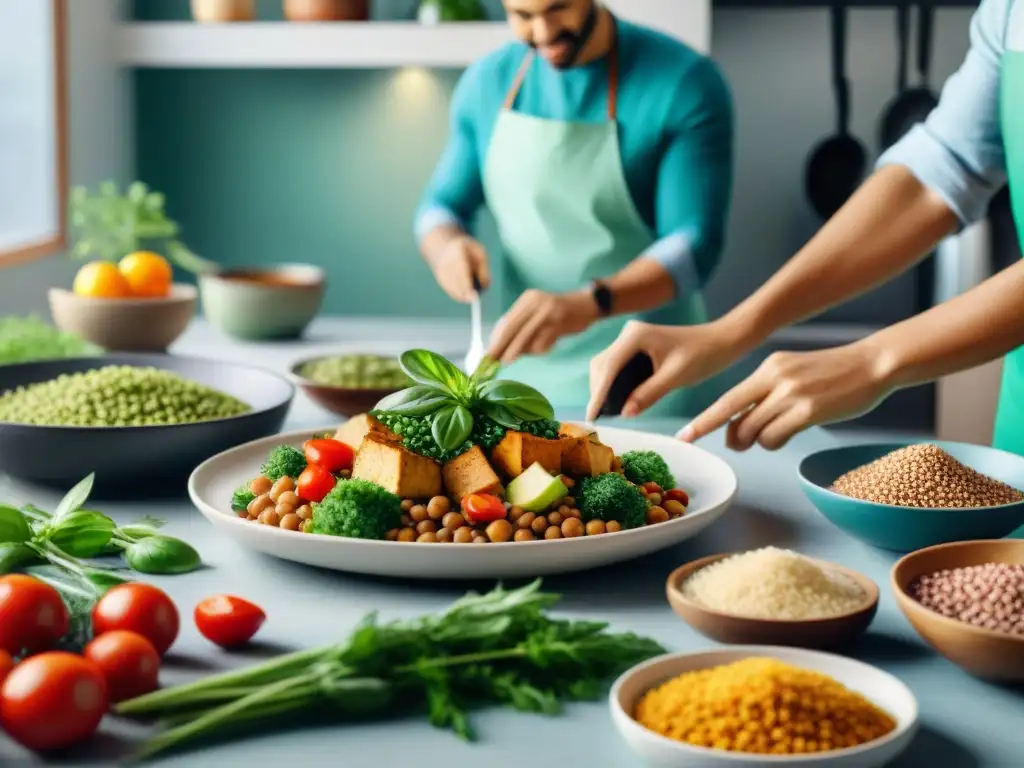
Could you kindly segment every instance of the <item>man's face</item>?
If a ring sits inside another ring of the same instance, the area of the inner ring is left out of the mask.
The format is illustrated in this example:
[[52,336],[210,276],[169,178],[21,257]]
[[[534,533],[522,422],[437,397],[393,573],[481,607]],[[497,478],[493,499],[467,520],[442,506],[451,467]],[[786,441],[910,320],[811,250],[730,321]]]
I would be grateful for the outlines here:
[[520,40],[536,49],[539,55],[557,68],[564,68],[572,65],[580,47],[586,42],[587,26],[596,0],[502,0],[513,32]]

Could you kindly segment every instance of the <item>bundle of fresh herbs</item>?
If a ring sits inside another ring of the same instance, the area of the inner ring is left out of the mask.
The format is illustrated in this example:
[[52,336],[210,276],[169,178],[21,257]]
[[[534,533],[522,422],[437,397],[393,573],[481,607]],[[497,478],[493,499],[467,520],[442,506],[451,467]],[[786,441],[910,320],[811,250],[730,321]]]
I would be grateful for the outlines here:
[[540,580],[518,590],[495,589],[483,595],[470,593],[442,612],[412,620],[381,623],[370,613],[343,643],[287,655],[254,667],[151,693],[119,704],[118,714],[162,718],[170,726],[141,747],[138,757],[147,758],[256,721],[303,722],[303,715],[327,712],[336,719],[392,716],[397,712],[426,711],[433,726],[451,729],[466,741],[475,738],[468,714],[471,709],[495,705],[549,715],[558,714],[564,701],[591,700],[599,696],[610,679],[631,665],[664,652],[657,642],[629,633],[613,634],[603,622],[555,620],[546,611],[560,599],[558,595],[542,592]]
[[[20,508],[0,503],[0,575],[16,572],[25,572],[48,583],[61,593],[72,617],[72,628],[68,641],[73,648],[88,640],[88,615],[94,603],[111,587],[133,580],[131,572],[163,575],[189,572],[201,567],[201,559],[197,551],[186,542],[160,533],[162,522],[148,517],[127,526],[118,526],[109,516],[83,508],[92,490],[94,475],[89,475],[64,496],[52,514],[30,504]],[[120,554],[126,567],[111,567],[96,559]]]

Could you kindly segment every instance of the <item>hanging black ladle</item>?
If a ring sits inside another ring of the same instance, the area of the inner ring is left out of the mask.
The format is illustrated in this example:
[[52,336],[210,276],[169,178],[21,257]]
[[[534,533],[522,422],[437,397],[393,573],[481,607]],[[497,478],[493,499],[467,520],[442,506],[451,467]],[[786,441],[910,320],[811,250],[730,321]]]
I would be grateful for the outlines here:
[[839,210],[862,182],[867,166],[867,154],[865,148],[849,131],[849,86],[846,76],[846,7],[844,2],[837,2],[832,5],[831,12],[833,81],[837,105],[838,132],[820,144],[813,151],[805,173],[805,188],[809,200],[816,213],[823,219],[827,220]]
[[920,83],[916,88],[905,90],[892,106],[884,122],[882,142],[885,149],[893,145],[916,125],[924,121],[939,102],[929,83],[930,73],[934,10],[930,2],[926,1],[918,4],[917,67]]
[[910,29],[910,16],[911,8],[909,4],[900,4],[896,6],[897,50],[898,54],[897,69],[897,82],[896,95],[885,108],[879,127],[879,147],[883,152],[901,138],[904,123],[903,116],[908,88],[908,64]]

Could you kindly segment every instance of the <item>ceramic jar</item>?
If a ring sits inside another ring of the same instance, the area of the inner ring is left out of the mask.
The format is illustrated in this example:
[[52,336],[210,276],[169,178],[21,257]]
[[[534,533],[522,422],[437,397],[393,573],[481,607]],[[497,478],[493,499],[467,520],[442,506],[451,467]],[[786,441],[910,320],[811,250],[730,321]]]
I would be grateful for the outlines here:
[[228,22],[251,21],[255,19],[255,0],[191,0],[191,11],[194,21],[207,23]]
[[370,16],[369,7],[369,0],[283,0],[283,10],[285,18],[294,22],[337,21],[368,21]]

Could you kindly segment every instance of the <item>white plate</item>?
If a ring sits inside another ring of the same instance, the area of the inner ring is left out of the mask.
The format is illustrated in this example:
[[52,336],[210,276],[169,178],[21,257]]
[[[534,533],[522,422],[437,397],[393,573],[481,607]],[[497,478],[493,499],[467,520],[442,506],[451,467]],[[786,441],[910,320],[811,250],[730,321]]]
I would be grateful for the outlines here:
[[[609,700],[613,720],[620,733],[639,756],[649,765],[658,768],[766,768],[772,766],[798,766],[802,768],[876,768],[888,764],[906,749],[915,736],[918,725],[918,704],[913,694],[905,684],[889,673],[859,661],[829,653],[784,647],[758,646],[738,646],[725,650],[663,655],[640,664],[625,672],[613,685]],[[687,745],[651,731],[637,723],[631,715],[643,693],[683,673],[731,663],[754,656],[774,658],[791,665],[827,674],[851,690],[859,693],[894,718],[897,724],[895,730],[881,738],[860,746],[823,753],[790,756],[735,753]]]
[[588,569],[649,554],[693,537],[723,514],[737,492],[737,477],[725,461],[699,448],[665,436],[612,428],[600,428],[601,439],[619,455],[633,449],[654,449],[664,457],[680,485],[690,496],[691,503],[685,516],[652,526],[609,534],[548,541],[514,542],[474,546],[376,541],[298,533],[258,524],[239,517],[229,507],[233,491],[259,474],[259,468],[275,445],[288,444],[298,447],[314,433],[334,432],[334,427],[278,435],[242,445],[208,459],[193,472],[188,483],[191,500],[208,520],[246,547],[287,560],[335,570],[383,576],[439,578],[523,578]]

